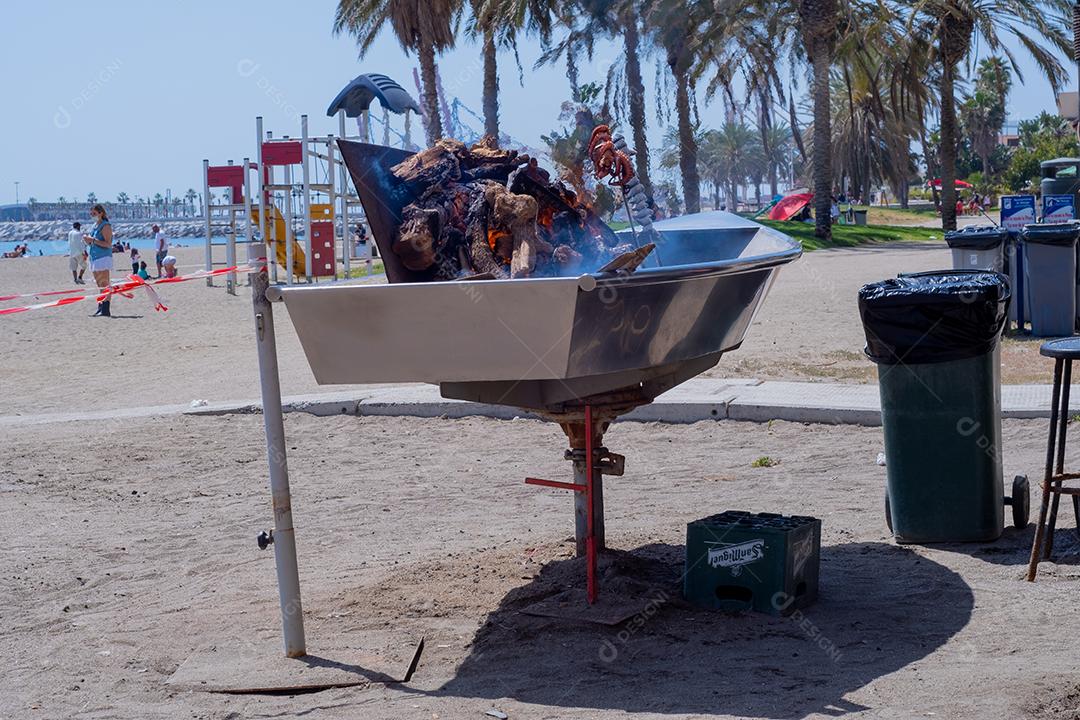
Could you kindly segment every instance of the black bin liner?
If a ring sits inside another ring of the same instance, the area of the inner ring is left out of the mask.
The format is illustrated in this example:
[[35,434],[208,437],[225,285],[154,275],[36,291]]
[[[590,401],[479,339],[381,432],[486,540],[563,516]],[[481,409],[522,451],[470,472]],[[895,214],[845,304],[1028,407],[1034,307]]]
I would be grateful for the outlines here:
[[992,226],[970,226],[961,230],[948,231],[944,236],[949,248],[979,250],[992,250],[1003,245],[1009,239],[1009,232],[1001,227]]
[[1074,247],[1080,237],[1080,223],[1076,222],[1055,224],[1030,224],[1025,226],[1022,235],[1025,242],[1033,244],[1068,247]]
[[860,289],[858,302],[867,342],[865,352],[870,359],[879,364],[916,364],[939,363],[976,357],[995,350],[1005,323],[1011,294],[1008,277],[999,273],[977,270],[953,270],[900,275],[896,278],[866,285]]

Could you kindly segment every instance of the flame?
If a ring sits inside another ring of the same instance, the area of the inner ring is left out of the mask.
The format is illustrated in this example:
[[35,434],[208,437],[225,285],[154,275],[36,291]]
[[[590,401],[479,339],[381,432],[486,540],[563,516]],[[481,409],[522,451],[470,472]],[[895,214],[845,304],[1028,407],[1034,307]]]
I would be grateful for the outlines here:
[[511,236],[509,232],[504,230],[489,228],[487,236],[488,236],[488,242],[491,249],[494,253],[496,250],[498,241],[503,238]]

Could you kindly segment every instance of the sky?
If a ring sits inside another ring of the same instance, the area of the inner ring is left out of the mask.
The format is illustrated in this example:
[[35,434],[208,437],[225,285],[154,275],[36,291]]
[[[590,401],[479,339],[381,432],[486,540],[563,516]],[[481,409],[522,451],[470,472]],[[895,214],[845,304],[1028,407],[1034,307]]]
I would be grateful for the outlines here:
[[[201,189],[201,159],[219,164],[255,155],[255,115],[261,115],[274,135],[300,135],[299,114],[308,113],[311,134],[338,133],[336,120],[324,116],[327,105],[350,79],[363,72],[383,72],[416,95],[412,74],[416,59],[407,56],[386,32],[361,62],[351,37],[331,34],[335,0],[154,0],[98,0],[92,3],[52,0],[21,0],[4,5],[0,62],[6,93],[0,116],[0,204],[14,202],[17,181],[19,200],[84,199],[89,191],[106,201],[125,191],[130,196]],[[543,147],[540,136],[559,126],[560,104],[570,96],[564,66],[532,67],[541,50],[535,41],[527,40],[519,47],[526,86],[521,86],[511,52],[500,54],[501,128],[527,145]],[[439,61],[446,94],[479,113],[481,106],[481,62],[479,45],[465,37]],[[1027,82],[1017,81],[1009,101],[1010,119],[1021,119],[1055,109],[1053,92],[1022,51],[1018,52]],[[620,49],[602,42],[592,63],[582,61],[581,81],[601,80]],[[648,91],[650,148],[658,149],[664,129],[655,119],[654,91]],[[723,108],[717,103],[700,108],[702,121],[709,127],[723,123]],[[655,59],[646,59],[643,72],[650,87],[654,76]],[[423,138],[420,123],[414,118],[413,139]],[[1069,87],[1077,85],[1074,68]]]

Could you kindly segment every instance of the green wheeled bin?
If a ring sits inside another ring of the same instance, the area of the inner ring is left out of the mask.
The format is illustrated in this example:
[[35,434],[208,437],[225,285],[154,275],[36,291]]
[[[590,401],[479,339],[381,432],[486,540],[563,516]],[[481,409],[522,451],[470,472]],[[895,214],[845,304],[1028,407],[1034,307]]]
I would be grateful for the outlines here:
[[866,353],[878,366],[887,476],[886,519],[899,543],[990,541],[998,538],[1003,530],[1003,505],[1012,502],[1014,524],[1027,525],[1028,495],[1026,478],[1015,479],[1011,498],[1005,499],[1002,484],[999,342],[1011,295],[1007,276],[994,272],[954,270],[905,275],[865,286],[859,292],[859,307],[867,340]]

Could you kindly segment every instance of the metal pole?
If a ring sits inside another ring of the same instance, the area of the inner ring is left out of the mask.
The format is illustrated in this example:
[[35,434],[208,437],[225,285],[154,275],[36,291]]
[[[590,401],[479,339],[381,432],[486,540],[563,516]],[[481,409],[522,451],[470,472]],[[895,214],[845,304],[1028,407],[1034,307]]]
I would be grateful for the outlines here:
[[[253,289],[253,299],[263,412],[274,517],[273,543],[286,658],[300,657],[306,655],[306,647],[289,483],[280,386],[272,308],[265,294],[270,284],[265,265],[249,276]],[[260,241],[257,254],[265,256],[266,246]]]
[[291,189],[285,191],[284,219],[285,229],[284,241],[286,245],[285,249],[286,261],[286,285],[293,285],[294,269],[294,247],[292,207],[292,165],[284,165],[285,184]]
[[[212,204],[208,179],[209,161],[204,158],[203,163],[204,195],[204,222],[205,238],[204,255],[205,269],[208,273],[213,270],[212,257],[211,230],[211,212]],[[213,287],[213,276],[206,278],[206,283],[208,287]]]
[[[349,217],[349,180],[346,166],[342,160],[339,167],[341,185],[340,204],[341,208],[340,212],[343,244],[342,255],[345,280],[350,278],[350,261],[352,253]],[[339,128],[339,137],[346,140],[346,119],[344,110],[339,110],[338,114]],[[330,152],[337,152],[336,146]]]
[[[238,199],[232,196],[232,189],[230,186],[230,205],[229,212],[231,232],[226,239],[226,263],[227,267],[235,267],[236,263],[236,206]],[[236,272],[229,272],[226,276],[226,289],[228,294],[235,295],[236,276]],[[234,164],[230,159],[228,162],[230,166]]]
[[[243,158],[244,176],[244,182],[243,186],[244,198],[245,234],[247,264],[251,265],[258,260],[253,245],[252,209],[251,186],[250,177],[251,165],[249,157]],[[251,277],[249,273],[248,280],[248,284],[251,285]],[[265,254],[265,245],[262,252]]]
[[268,235],[268,213],[269,209],[265,190],[266,170],[263,159],[263,120],[262,116],[256,116],[257,149],[257,186],[259,190],[258,198],[259,216],[259,230],[260,242],[269,247],[270,251],[267,255],[267,262],[270,268],[272,282],[277,283],[276,241]]
[[302,177],[303,214],[303,224],[305,235],[305,252],[306,256],[305,269],[306,282],[311,283],[313,275],[313,249],[310,206],[311,204],[310,183],[309,156],[308,115],[301,115]]
[[[334,235],[334,215],[337,198],[335,157],[333,146],[334,144],[334,138],[332,134],[327,136],[327,184],[329,189],[327,203],[330,209],[330,214],[332,233],[332,238]],[[337,282],[336,249],[336,245],[332,249],[332,254],[331,258],[334,265],[334,270],[332,281]]]

